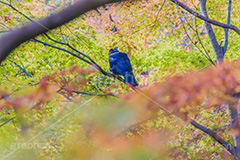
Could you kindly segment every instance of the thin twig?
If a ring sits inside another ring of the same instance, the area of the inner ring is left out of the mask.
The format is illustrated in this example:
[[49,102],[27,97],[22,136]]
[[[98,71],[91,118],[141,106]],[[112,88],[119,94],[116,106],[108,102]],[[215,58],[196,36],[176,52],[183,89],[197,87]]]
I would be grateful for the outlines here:
[[9,60],[13,63],[19,68],[23,71],[23,73],[27,74],[28,76],[32,78],[32,75],[28,73],[25,69],[25,68],[22,67],[15,62],[11,60]]
[[6,121],[0,125],[0,127],[4,126],[5,125],[9,122],[16,118],[16,116],[13,117],[8,119]]
[[133,32],[132,35],[140,31],[141,30],[146,28],[147,27],[152,25],[152,27],[156,25],[155,24],[160,14],[160,12],[162,9],[166,1],[167,0],[164,0],[163,4],[162,4],[157,13],[157,15],[154,21],[151,23],[147,25],[142,28],[137,30],[138,31]]
[[[22,114],[26,113],[30,111],[41,104],[41,102],[36,103],[33,107],[32,107],[28,109],[27,110],[20,113],[19,113],[18,117],[20,115],[24,115]],[[4,122],[5,123],[0,124],[0,128],[1,127],[5,125],[12,120],[16,118],[17,118],[17,116],[13,116],[15,117],[10,118]]]
[[[201,40],[197,29],[195,29],[195,31],[197,35],[198,40],[200,44],[204,50],[204,51],[208,56],[209,57],[210,57],[204,45],[203,46],[202,40]],[[195,19],[195,27],[197,26],[196,22],[197,24],[196,20],[196,16]]]
[[[197,49],[211,62],[215,67],[215,63],[214,63],[209,55],[204,53],[193,41],[189,35],[185,26],[181,17],[180,16],[180,20],[183,26],[185,32],[188,38],[195,47],[197,47]],[[185,18],[188,24],[188,27],[189,25],[191,29],[194,30],[195,30],[189,23],[185,16],[183,12],[182,11],[184,18],[184,20]]]
[[111,96],[116,97],[116,95],[112,93],[106,94],[93,93],[80,91],[71,91],[78,94],[82,94],[92,96]]

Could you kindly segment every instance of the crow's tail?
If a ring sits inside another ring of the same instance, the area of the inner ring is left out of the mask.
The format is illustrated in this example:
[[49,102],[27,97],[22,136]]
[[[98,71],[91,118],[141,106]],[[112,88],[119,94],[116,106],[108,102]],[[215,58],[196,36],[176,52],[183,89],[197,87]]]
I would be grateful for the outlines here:
[[133,86],[138,86],[138,83],[135,78],[133,74],[134,73],[126,72],[125,72],[124,76],[125,82]]

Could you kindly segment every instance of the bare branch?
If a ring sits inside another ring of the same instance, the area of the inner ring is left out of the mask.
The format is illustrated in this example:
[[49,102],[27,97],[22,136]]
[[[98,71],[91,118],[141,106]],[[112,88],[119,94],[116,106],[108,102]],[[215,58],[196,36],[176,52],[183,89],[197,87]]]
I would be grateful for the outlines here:
[[219,143],[223,146],[231,153],[235,156],[237,156],[237,151],[236,153],[235,147],[234,147],[230,144],[225,141],[213,131],[210,129],[203,126],[199,124],[195,121],[190,118],[186,112],[177,111],[173,112],[168,111],[167,109],[159,104],[154,100],[150,98],[143,93],[139,90],[135,90],[138,92],[148,99],[156,105],[163,111],[167,114],[170,115],[175,115],[173,116],[177,117],[185,122],[189,122],[188,121],[195,127],[199,129],[209,135],[213,138]]
[[39,21],[28,24],[22,27],[9,32],[5,34],[0,37],[0,62],[1,62],[7,57],[10,52],[24,42],[50,30],[60,26],[74,19],[88,11],[92,9],[94,9],[102,5],[109,3],[119,2],[121,0],[78,0],[78,1],[64,9],[45,18],[39,20]]
[[[225,28],[224,30],[225,34],[224,41],[224,55],[226,51],[227,51],[228,43],[228,29]],[[228,5],[227,21],[227,23],[225,24],[230,24],[231,14],[231,0],[229,0]]]
[[4,126],[5,125],[17,117],[15,116],[13,117],[8,119],[4,122],[1,124],[0,123],[0,127]]
[[60,47],[55,46],[39,40],[35,39],[33,40],[40,43],[42,43],[44,45],[57,49],[64,51],[70,54],[75,57],[76,57],[92,66],[95,68],[99,71],[106,76],[111,77],[113,77],[125,83],[125,80],[119,76],[117,76],[111,73],[109,73],[105,71],[95,62],[89,57],[94,63],[91,62],[76,54],[70,51]]
[[[139,33],[139,31],[146,28],[147,27],[151,26],[151,27],[155,26],[155,24],[157,21],[160,14],[160,12],[164,6],[166,2],[166,0],[164,0],[163,4],[162,4],[157,13],[157,15],[154,21],[151,23],[133,32],[132,34]],[[151,32],[153,28],[148,32],[150,33]]]
[[[224,56],[223,48],[218,44],[217,40],[212,28],[211,24],[206,21],[204,21],[204,25],[206,29],[207,33],[213,48],[215,55],[217,63],[218,63],[223,60]],[[199,0],[199,4],[201,13],[207,18],[208,18],[208,16],[206,6],[206,0]]]
[[[81,55],[84,56],[83,57],[79,57],[81,56],[74,54],[74,53],[62,48],[51,45],[46,42],[45,42],[35,39],[33,40],[35,41],[43,44],[54,48],[57,49],[67,52],[74,56],[91,65],[97,69],[98,70],[105,75],[109,77],[113,77],[116,78],[125,83],[125,80],[118,76],[116,76],[111,73],[109,73],[103,70],[92,58],[85,54],[79,51],[73,47],[68,43],[58,41],[50,37],[47,33],[43,33],[47,38],[56,43],[57,43],[68,46],[70,48]],[[15,8],[11,3],[9,4],[5,3],[1,1],[0,2],[1,3],[2,3],[9,6],[14,10],[27,19],[32,22],[34,22],[33,20],[22,12]],[[38,25],[42,26],[42,27],[47,29],[46,27],[41,24]],[[24,71],[21,67],[19,68],[23,70],[23,72],[27,73],[26,72],[25,69]],[[84,58],[88,58],[86,59]]]
[[182,3],[177,0],[169,0],[171,1],[177,5],[178,5],[185,10],[194,15],[194,16],[199,18],[214,25],[225,28],[230,29],[234,31],[240,35],[240,29],[239,29],[235,26],[230,24],[226,24],[210,19],[192,10],[188,7]]
[[68,101],[72,102],[72,99],[69,97],[64,93],[60,91],[57,92],[60,94],[68,100]]
[[[28,112],[37,107],[42,103],[40,102],[36,103],[35,105],[28,109],[19,113],[18,114],[18,116],[22,115]],[[4,126],[5,125],[14,119],[17,118],[17,114],[16,116],[13,116],[13,117],[6,120],[6,121],[1,124],[0,123],[0,127]],[[8,97],[8,96],[4,98],[5,99],[9,98]]]
[[[211,58],[208,54],[203,52],[197,45],[197,44],[194,43],[192,39],[188,33],[186,28],[181,17],[180,16],[180,20],[185,32],[185,33],[190,41],[191,43],[192,44],[204,55],[206,59],[208,59],[214,66],[215,64]],[[189,23],[184,14],[183,12],[183,15],[187,22],[188,26],[190,26],[190,27],[194,32],[195,30]]]
[[[196,16],[194,21],[195,23],[195,28],[187,21],[186,21],[188,25],[196,34],[198,40],[200,44],[204,51],[203,55],[204,54],[206,54],[206,56],[210,59],[212,60],[210,61],[213,61],[208,53],[208,52],[202,42],[199,36],[198,29],[196,28],[197,24],[196,25],[197,21],[196,23]],[[215,65],[215,62],[211,62],[211,63]],[[183,13],[183,14],[185,18],[185,13]]]
[[10,60],[12,63],[13,63],[19,68],[26,74],[30,77],[32,78],[32,75],[28,73],[24,67],[22,67],[15,62]]
[[235,147],[234,147],[227,142],[225,141],[213,131],[212,130],[201,125],[196,122],[197,121],[191,120],[190,123],[195,127],[199,129],[209,135],[213,138],[220,144],[228,150],[231,154],[236,156],[237,155],[236,152]]
[[[231,128],[232,134],[234,141],[235,147],[238,147],[239,149],[240,145],[240,128],[238,114],[238,106],[237,108],[238,104],[237,101],[235,103],[231,104],[229,104],[228,108],[229,112],[229,116]],[[237,100],[237,99],[239,98],[235,99]]]
[[104,94],[94,93],[79,91],[71,91],[78,94],[88,95],[93,96],[111,96],[116,97],[116,95],[111,93],[109,94]]

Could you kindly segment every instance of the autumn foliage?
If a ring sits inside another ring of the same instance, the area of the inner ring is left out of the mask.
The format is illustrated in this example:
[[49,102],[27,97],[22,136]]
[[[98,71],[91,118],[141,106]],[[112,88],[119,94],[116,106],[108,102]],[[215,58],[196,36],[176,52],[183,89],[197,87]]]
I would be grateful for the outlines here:
[[[71,22],[23,44],[11,53],[1,65],[0,103],[1,117],[0,130],[2,134],[0,141],[5,146],[0,149],[3,158],[46,159],[130,159],[208,159],[213,158],[230,159],[232,155],[230,147],[234,148],[233,136],[238,135],[238,127],[231,128],[228,106],[237,109],[240,90],[240,63],[238,50],[239,42],[235,34],[229,34],[229,44],[228,51],[225,55],[227,60],[219,64],[211,65],[204,69],[199,70],[210,63],[209,59],[213,59],[214,55],[201,19],[196,18],[169,1],[145,0],[109,4],[88,12]],[[73,4],[73,1],[32,0],[22,3],[15,1],[11,3],[16,8],[0,3],[1,14],[0,32],[29,23],[24,14],[33,20],[49,15],[68,4]],[[120,79],[109,74],[108,51],[116,45],[120,50],[127,53],[131,61],[139,86],[135,87],[128,86]],[[211,1],[213,8],[209,7],[209,17],[220,22],[227,17],[224,13],[227,7],[227,2],[217,1]],[[183,2],[189,7],[198,12],[197,0]],[[224,33],[223,28],[215,27],[214,30],[219,40]],[[233,16],[237,17],[239,4],[233,2]],[[238,18],[232,18],[232,24],[238,24]],[[38,144],[32,148],[24,146]]]
[[[226,62],[217,67],[212,67],[201,72],[191,72],[181,75],[177,75],[173,77],[166,78],[165,82],[153,84],[149,87],[141,89],[136,89],[124,95],[120,94],[115,95],[120,99],[119,104],[112,109],[111,116],[104,114],[109,114],[109,110],[105,113],[98,113],[102,116],[112,117],[116,120],[106,125],[103,119],[98,122],[94,120],[86,123],[76,136],[77,139],[71,150],[71,156],[76,157],[80,156],[87,159],[102,154],[113,159],[121,155],[130,156],[140,156],[136,153],[141,153],[144,155],[156,153],[161,156],[172,154],[164,145],[169,130],[161,131],[153,127],[143,127],[145,123],[161,117],[162,110],[165,115],[172,114],[184,121],[188,122],[188,117],[194,118],[201,110],[206,109],[223,104],[230,104],[236,101],[231,94],[239,92],[240,60],[230,62]],[[87,84],[87,80],[82,77],[88,75],[94,72],[93,68],[82,69],[76,66],[68,68],[43,77],[36,86],[28,88],[29,92],[19,96],[1,92],[2,99],[1,104],[1,109],[14,107],[16,109],[21,108],[20,117],[28,110],[32,109],[50,101],[54,98],[67,99],[79,104],[78,97],[74,91],[82,89]],[[128,116],[114,118],[120,109]],[[61,93],[64,97],[60,98],[58,93]]]

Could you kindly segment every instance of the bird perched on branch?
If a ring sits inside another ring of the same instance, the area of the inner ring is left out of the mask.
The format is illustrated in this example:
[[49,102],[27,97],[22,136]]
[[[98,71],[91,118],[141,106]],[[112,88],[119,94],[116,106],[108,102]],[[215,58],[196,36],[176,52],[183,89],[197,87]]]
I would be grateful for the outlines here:
[[113,74],[120,75],[124,76],[125,82],[133,86],[137,86],[138,84],[138,83],[135,78],[133,74],[132,67],[129,59],[126,53],[122,52],[119,52],[117,47],[110,49],[109,54],[109,58],[110,70]]

